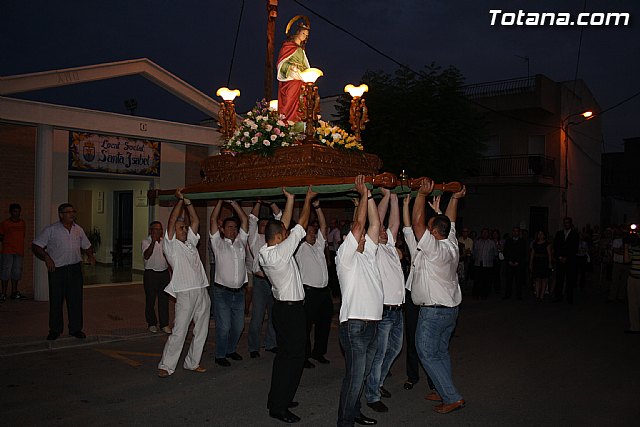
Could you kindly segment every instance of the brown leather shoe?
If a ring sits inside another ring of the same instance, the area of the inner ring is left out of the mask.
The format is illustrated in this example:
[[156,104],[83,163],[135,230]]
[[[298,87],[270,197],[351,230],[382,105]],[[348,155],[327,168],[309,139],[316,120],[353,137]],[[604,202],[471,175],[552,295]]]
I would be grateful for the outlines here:
[[168,371],[164,369],[158,369],[157,374],[158,377],[162,378],[166,378],[170,375]]
[[462,399],[457,401],[450,404],[445,404],[443,403],[435,406],[433,409],[436,413],[446,414],[451,412],[465,407],[465,401],[466,400]]
[[193,372],[202,373],[204,373],[208,370],[200,365],[194,369],[192,369]]
[[442,398],[435,390],[431,390],[424,398],[425,400],[432,401],[442,402]]

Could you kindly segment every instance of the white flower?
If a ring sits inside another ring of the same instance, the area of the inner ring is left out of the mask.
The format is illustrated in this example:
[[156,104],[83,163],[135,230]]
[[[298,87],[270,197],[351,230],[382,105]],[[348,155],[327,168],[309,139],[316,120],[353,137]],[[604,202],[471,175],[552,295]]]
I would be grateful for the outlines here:
[[259,115],[257,116],[256,117],[256,121],[259,121],[263,119],[263,116]]
[[250,111],[246,114],[249,116],[252,116],[252,111]]
[[277,138],[279,136],[274,134],[270,136],[271,141],[275,141]]
[[263,140],[263,145],[268,147],[269,145],[270,147],[270,141],[268,140]]
[[254,136],[255,137],[251,138],[251,143],[255,144],[256,142],[257,144],[258,138]]
[[255,124],[251,124],[253,125],[250,125],[251,130],[255,130],[259,127]]
[[273,129],[273,126],[269,124],[268,123],[265,127],[265,129],[268,133],[269,132]]
[[331,136],[334,142],[339,140],[343,137],[338,133],[333,133]]
[[242,134],[246,137],[249,137],[250,136],[249,132],[246,131]]
[[249,147],[250,149],[251,144],[247,142],[244,144],[244,147],[248,149]]
[[288,125],[290,126],[292,126],[296,123],[290,120],[288,120]]
[[289,146],[289,143],[285,142],[282,142],[281,145],[282,147],[286,147]]
[[[278,120],[276,124],[279,126],[285,126],[285,122],[282,120]],[[283,118],[285,117],[283,116],[282,116]]]
[[268,117],[267,116],[263,116],[262,119],[262,121],[267,121],[268,119]]
[[240,140],[236,140],[236,145],[239,146],[241,145],[241,141]]

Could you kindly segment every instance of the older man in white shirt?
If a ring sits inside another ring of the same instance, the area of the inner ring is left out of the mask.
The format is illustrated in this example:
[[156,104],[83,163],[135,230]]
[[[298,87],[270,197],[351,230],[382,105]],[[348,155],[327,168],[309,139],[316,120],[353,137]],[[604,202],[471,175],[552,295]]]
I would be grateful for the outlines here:
[[237,347],[244,325],[244,286],[247,282],[246,258],[246,247],[248,236],[248,217],[236,201],[224,201],[230,204],[240,220],[233,217],[227,218],[222,222],[222,227],[218,228],[218,220],[223,202],[219,200],[212,213],[210,219],[210,242],[216,261],[216,268],[213,286],[216,325],[215,330],[215,363],[224,367],[231,366],[227,358],[235,360],[242,360],[242,356],[237,353]]
[[453,384],[449,351],[449,340],[455,327],[458,314],[458,307],[462,299],[457,273],[459,250],[455,228],[458,200],[466,194],[464,186],[461,191],[453,194],[447,208],[445,215],[437,215],[425,223],[425,213],[426,197],[433,191],[433,180],[424,179],[417,194],[412,216],[412,227],[418,243],[415,257],[413,261],[413,274],[411,287],[412,297],[415,304],[420,306],[420,310],[416,335],[416,346],[420,359],[432,380],[442,402],[434,407],[434,412],[447,413],[465,406],[464,400]]
[[[176,298],[174,328],[165,345],[160,363],[158,367],[158,376],[165,379],[175,371],[191,321],[194,323],[193,336],[188,352],[183,365],[185,369],[200,373],[206,372],[205,368],[199,365],[208,333],[210,301],[208,293],[206,289],[209,285],[197,248],[200,237],[198,233],[199,219],[192,205],[191,201],[182,195],[182,189],[176,189],[176,195],[178,201],[171,212],[163,241],[163,248],[165,256],[172,268],[173,272],[171,280],[165,289],[168,294]],[[190,226],[178,218],[184,206],[189,219]]]
[[[365,379],[370,372],[377,345],[376,337],[377,325],[383,314],[383,288],[376,260],[380,228],[380,219],[375,202],[364,182],[364,176],[360,175],[355,180],[356,189],[360,195],[353,224],[349,233],[338,250],[336,262],[342,297],[342,303],[340,311],[340,342],[344,351],[346,369],[341,389],[337,426],[353,426],[354,422],[367,425],[376,424],[377,421],[362,414],[360,400]],[[364,228],[368,217],[369,228]]]
[[265,231],[265,237],[267,244],[260,249],[259,254],[260,264],[272,285],[275,301],[273,309],[273,322],[276,332],[278,350],[274,359],[268,402],[269,415],[286,423],[294,423],[300,421],[299,417],[291,412],[289,408],[297,405],[293,400],[301,378],[305,357],[306,316],[303,305],[305,294],[299,270],[294,258],[295,250],[306,233],[305,229],[309,219],[311,201],[316,195],[309,186],[298,223],[289,233],[287,230],[293,214],[294,195],[283,190],[287,200],[282,221],[270,220]]
[[[168,334],[172,332],[169,322],[169,302],[168,295],[164,291],[171,278],[167,261],[164,255],[162,247],[163,233],[163,225],[158,221],[152,221],[149,226],[149,236],[141,242],[141,247],[143,255],[144,265],[143,285],[145,292],[145,316],[148,326],[150,332],[154,333],[158,332],[158,320],[160,330]],[[158,311],[156,317],[156,299]]]

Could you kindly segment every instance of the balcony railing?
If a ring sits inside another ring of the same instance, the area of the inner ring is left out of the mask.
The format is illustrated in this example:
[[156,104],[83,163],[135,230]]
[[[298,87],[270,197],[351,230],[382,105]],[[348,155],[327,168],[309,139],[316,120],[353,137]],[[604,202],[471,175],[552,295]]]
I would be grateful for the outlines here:
[[539,155],[518,155],[514,156],[501,156],[485,157],[479,160],[475,168],[471,171],[470,175],[476,177],[517,177],[534,176],[550,178],[554,177],[555,173],[554,159],[550,157]]
[[536,79],[535,75],[530,77],[504,80],[470,85],[462,87],[463,93],[469,98],[474,99],[497,96],[518,94],[534,92],[536,84]]

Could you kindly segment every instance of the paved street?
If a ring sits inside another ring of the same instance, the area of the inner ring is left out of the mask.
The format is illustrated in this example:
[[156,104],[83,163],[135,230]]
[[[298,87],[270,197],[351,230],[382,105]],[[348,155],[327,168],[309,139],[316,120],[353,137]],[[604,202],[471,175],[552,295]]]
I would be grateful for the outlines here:
[[[27,301],[0,304],[0,362],[2,366],[2,419],[4,425],[151,425],[274,426],[283,424],[268,417],[266,407],[273,355],[263,352],[261,359],[248,359],[245,333],[239,351],[246,359],[226,369],[213,365],[213,328],[210,333],[202,364],[211,369],[203,375],[183,370],[180,365],[174,375],[166,379],[156,377],[156,368],[166,337],[145,332],[142,288],[139,284],[119,287],[85,289],[85,330],[89,336],[86,343],[63,335],[50,350],[44,339],[47,331],[47,303]],[[577,293],[576,304],[535,303],[532,299],[503,301],[495,295],[484,301],[465,298],[451,348],[455,383],[467,402],[467,408],[447,415],[432,413],[433,404],[424,400],[425,378],[411,392],[401,388],[405,378],[404,351],[396,362],[385,385],[393,397],[384,400],[391,411],[378,415],[364,405],[364,413],[378,419],[381,426],[446,425],[524,425],[528,426],[638,425],[640,416],[640,336],[621,333],[626,327],[626,303],[605,303],[605,297],[594,291],[589,293]],[[344,368],[337,341],[337,330],[332,329],[328,358],[332,363],[305,370],[296,399],[301,405],[293,411],[301,417],[303,426],[335,426],[340,385]]]

